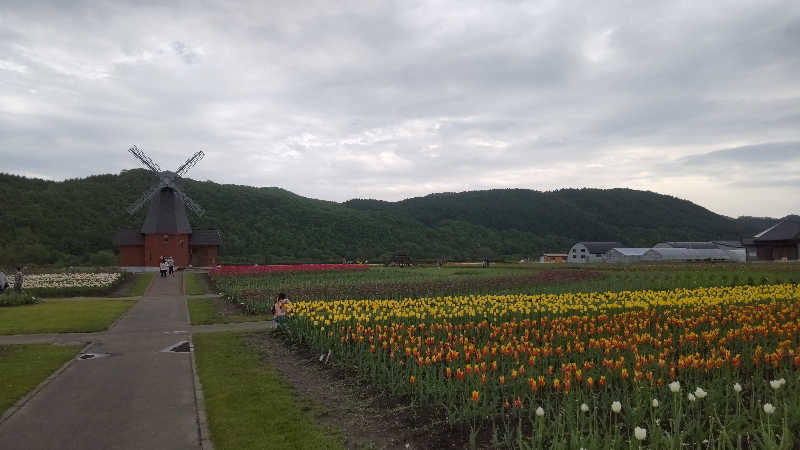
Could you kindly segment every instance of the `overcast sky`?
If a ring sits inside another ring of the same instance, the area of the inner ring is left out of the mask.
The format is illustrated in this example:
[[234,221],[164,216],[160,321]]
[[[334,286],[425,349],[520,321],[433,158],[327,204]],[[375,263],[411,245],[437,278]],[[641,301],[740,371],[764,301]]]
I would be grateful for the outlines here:
[[125,150],[135,143],[163,167],[173,170],[200,148],[207,156],[188,174],[191,178],[257,186],[278,186],[307,197],[339,201],[357,197],[394,200],[436,192],[513,187],[552,190],[567,187],[629,187],[680,196],[722,214],[781,216],[800,210],[800,2],[648,2],[395,1],[391,2],[298,1],[237,3],[231,1],[183,2],[2,1],[0,15],[0,171],[58,180],[139,167]]

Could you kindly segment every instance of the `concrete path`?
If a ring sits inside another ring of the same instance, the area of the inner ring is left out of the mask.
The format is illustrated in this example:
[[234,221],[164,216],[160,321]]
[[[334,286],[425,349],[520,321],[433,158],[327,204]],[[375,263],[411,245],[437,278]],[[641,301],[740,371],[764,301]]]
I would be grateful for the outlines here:
[[[87,352],[110,353],[110,357],[75,361],[31,398],[17,411],[0,424],[0,450],[71,449],[201,449],[200,427],[202,412],[198,413],[191,353],[169,353],[162,350],[190,337],[193,327],[189,327],[181,276],[172,278],[155,278],[147,295],[137,302],[126,315],[105,333],[74,333],[67,335],[10,336],[0,339],[0,343],[92,341]],[[260,329],[252,324],[236,324],[235,329]]]

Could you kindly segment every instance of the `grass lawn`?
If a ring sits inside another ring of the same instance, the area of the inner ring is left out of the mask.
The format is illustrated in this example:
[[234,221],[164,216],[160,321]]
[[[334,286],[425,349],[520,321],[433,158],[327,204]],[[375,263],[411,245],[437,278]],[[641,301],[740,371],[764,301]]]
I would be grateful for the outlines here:
[[142,273],[136,274],[134,279],[132,283],[130,284],[129,289],[125,292],[123,296],[130,297],[139,296],[143,296],[146,292],[152,281],[154,274],[153,272],[146,272]]
[[205,283],[200,274],[191,272],[184,272],[183,276],[184,286],[184,291],[186,295],[203,295],[207,294],[207,291]]
[[39,384],[48,376],[77,354],[82,347],[78,345],[64,345],[32,344],[30,345],[0,345],[0,398],[0,413],[3,412]]
[[215,449],[332,449],[343,448],[340,437],[334,431],[318,426],[296,401],[293,391],[281,379],[276,371],[261,360],[255,351],[247,347],[242,334],[228,333],[212,333],[193,336],[193,341],[195,348],[198,372],[203,389],[211,436]]
[[193,298],[187,300],[190,317],[190,321],[192,325],[201,325],[219,323],[233,323],[272,320],[271,314],[258,314],[254,315],[238,314],[219,314],[213,298]]
[[119,317],[131,307],[135,302],[130,300],[88,300],[47,301],[40,304],[0,308],[0,335],[19,334],[53,333],[76,332],[93,332],[105,330]]

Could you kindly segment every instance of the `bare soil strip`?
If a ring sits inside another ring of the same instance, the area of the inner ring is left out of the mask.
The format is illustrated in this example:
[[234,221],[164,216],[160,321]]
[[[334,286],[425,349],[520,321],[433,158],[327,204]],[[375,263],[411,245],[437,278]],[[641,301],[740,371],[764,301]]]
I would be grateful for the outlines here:
[[361,385],[325,366],[319,360],[319,355],[312,355],[306,350],[289,348],[274,331],[248,335],[245,341],[259,353],[262,359],[277,370],[296,393],[299,399],[319,423],[341,430],[346,447],[350,449],[433,449],[464,448],[464,442],[450,442],[446,424],[439,424],[415,415],[414,410],[407,405],[391,406],[385,397],[367,386]]

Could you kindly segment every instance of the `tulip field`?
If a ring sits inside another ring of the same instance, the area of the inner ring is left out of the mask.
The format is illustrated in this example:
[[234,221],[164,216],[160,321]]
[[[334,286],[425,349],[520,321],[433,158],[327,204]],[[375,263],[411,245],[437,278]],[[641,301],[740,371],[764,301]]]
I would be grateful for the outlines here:
[[785,283],[657,290],[569,292],[545,294],[462,295],[388,299],[352,299],[294,302],[290,320],[280,327],[287,341],[331,354],[332,361],[384,394],[409,405],[472,447],[531,448],[800,448],[800,284]]
[[246,275],[264,273],[287,272],[309,272],[332,271],[359,270],[365,270],[369,266],[357,264],[298,264],[294,265],[284,264],[279,265],[231,265],[219,266],[211,271],[211,275]]
[[240,305],[246,312],[258,314],[269,312],[278,293],[283,291],[293,300],[375,299],[393,299],[480,294],[595,292],[634,290],[666,290],[678,288],[796,283],[800,282],[800,273],[794,265],[689,264],[624,267],[609,265],[584,268],[537,265],[501,265],[487,269],[478,268],[446,267],[391,268],[357,265],[323,264],[295,265],[222,266],[209,273],[218,291],[223,293],[229,302]]

